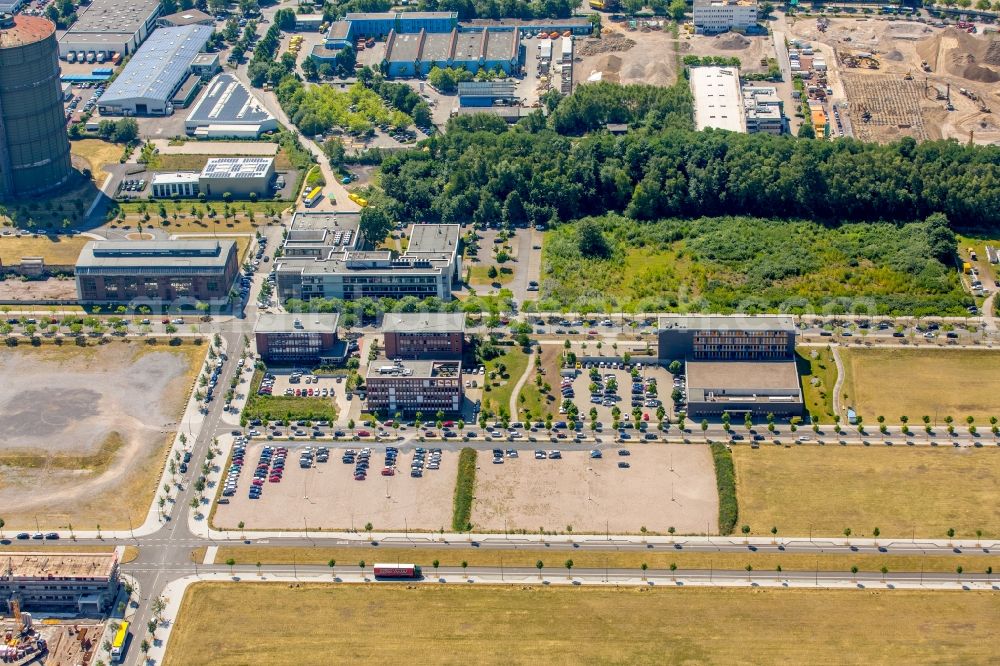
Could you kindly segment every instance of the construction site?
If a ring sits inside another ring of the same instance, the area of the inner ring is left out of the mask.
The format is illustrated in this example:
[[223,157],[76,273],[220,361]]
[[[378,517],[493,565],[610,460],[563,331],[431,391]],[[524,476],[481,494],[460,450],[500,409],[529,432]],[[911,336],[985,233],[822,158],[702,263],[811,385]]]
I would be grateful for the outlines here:
[[642,84],[668,86],[676,82],[680,65],[684,56],[739,58],[743,73],[765,72],[775,55],[770,36],[746,36],[732,32],[711,36],[695,34],[683,29],[675,38],[669,27],[669,22],[662,19],[640,20],[618,20],[605,20],[601,38],[588,37],[576,41],[575,51],[574,79],[581,82],[602,80],[622,84]]
[[3,644],[0,648],[0,663],[16,666],[31,664],[48,664],[72,666],[87,666],[93,663],[106,623],[96,621],[78,622],[51,620],[34,621],[29,613],[17,610],[11,617],[0,620],[0,633],[3,637]]
[[[885,142],[908,136],[918,139],[953,139],[981,144],[1000,143],[1000,122],[994,116],[992,107],[1000,103],[997,83],[1000,79],[1000,35],[964,21],[950,27],[942,27],[919,21],[813,18],[797,20],[788,18],[788,39],[797,41],[801,47],[825,54],[829,67],[820,97],[849,114],[854,136],[863,140]],[[803,65],[803,74],[810,86],[818,72],[807,72]]]

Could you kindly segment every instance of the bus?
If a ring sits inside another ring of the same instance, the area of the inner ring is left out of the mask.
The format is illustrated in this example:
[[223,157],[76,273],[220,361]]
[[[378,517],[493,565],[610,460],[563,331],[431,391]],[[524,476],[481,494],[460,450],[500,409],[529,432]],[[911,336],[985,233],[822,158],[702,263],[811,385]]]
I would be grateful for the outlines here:
[[374,574],[377,579],[410,579],[421,578],[421,568],[412,564],[392,564],[376,563],[373,567]]
[[304,198],[304,203],[306,207],[312,207],[318,202],[322,195],[321,187],[314,187]]
[[129,623],[126,621],[122,621],[115,635],[112,643],[111,656],[116,663],[121,663],[124,659],[126,648],[126,643],[128,639],[128,633]]

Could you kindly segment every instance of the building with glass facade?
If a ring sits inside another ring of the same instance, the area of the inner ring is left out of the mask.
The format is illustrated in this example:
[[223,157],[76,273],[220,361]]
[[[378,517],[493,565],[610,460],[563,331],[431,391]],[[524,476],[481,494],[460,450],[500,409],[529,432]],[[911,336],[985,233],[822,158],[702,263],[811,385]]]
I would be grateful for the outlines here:
[[390,414],[398,412],[409,414],[419,411],[431,418],[437,411],[453,414],[460,412],[464,396],[461,361],[408,361],[380,358],[370,362],[365,384],[368,411]]
[[347,344],[338,339],[337,330],[340,315],[336,313],[282,313],[276,314],[264,313],[259,316],[254,329],[255,342],[260,358],[270,365],[303,365],[310,366],[339,364],[346,358]]

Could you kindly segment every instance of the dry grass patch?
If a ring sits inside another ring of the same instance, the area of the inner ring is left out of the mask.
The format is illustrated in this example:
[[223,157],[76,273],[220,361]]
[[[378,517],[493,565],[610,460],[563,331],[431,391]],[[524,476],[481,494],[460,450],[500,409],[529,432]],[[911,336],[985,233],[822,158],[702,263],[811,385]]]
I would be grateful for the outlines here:
[[82,139],[71,142],[71,152],[85,160],[88,164],[91,171],[96,177],[101,173],[106,173],[104,166],[118,163],[123,153],[123,146],[98,139]]
[[910,428],[922,428],[921,417],[927,415],[943,430],[943,418],[950,415],[954,417],[956,428],[966,428],[966,416],[973,416],[981,430],[989,431],[989,416],[1000,416],[996,397],[1000,392],[1000,352],[985,350],[955,349],[841,349],[840,354],[846,372],[842,392],[848,396],[841,403],[856,409],[870,429],[877,432],[877,416],[885,416],[888,423],[899,423],[902,415],[909,416]]
[[947,529],[953,528],[959,538],[975,538],[977,529],[994,538],[1000,533],[1000,449],[982,449],[810,446],[787,448],[767,446],[757,450],[734,446],[740,524],[750,525],[752,533],[764,535],[775,525],[783,535],[842,535],[846,527],[856,536],[871,536],[874,528],[879,526],[882,536],[946,538]]
[[0,262],[5,266],[20,264],[22,258],[38,256],[43,257],[46,265],[74,265],[84,245],[92,239],[80,236],[43,236],[39,237],[24,235],[19,238],[11,236],[0,237]]
[[870,662],[917,663],[939,660],[945,654],[952,663],[991,662],[991,641],[1000,627],[995,595],[988,592],[896,592],[724,589],[570,588],[365,585],[302,585],[198,583],[187,590],[163,663],[168,666],[206,664],[217,666],[266,662],[274,666],[343,663],[469,664],[745,663],[764,653],[769,662],[817,663]]
[[[437,559],[441,567],[459,567],[464,560],[472,567],[534,568],[539,559],[548,567],[560,568],[568,557],[572,557],[575,569],[592,569],[615,568],[640,570],[643,562],[652,570],[668,570],[671,564],[676,564],[679,570],[691,569],[742,570],[750,563],[755,571],[775,570],[779,564],[784,571],[849,571],[854,565],[864,572],[878,572],[884,566],[893,572],[918,571],[952,573],[959,564],[968,572],[983,572],[988,565],[1000,571],[1000,555],[974,555],[923,557],[913,556],[820,554],[744,552],[736,553],[629,551],[557,550],[527,547],[516,550],[496,550],[459,546],[448,548],[345,548],[266,546],[234,546],[219,547],[215,562],[224,562],[231,558],[242,565],[270,564],[327,565],[332,558],[340,566],[355,567],[359,560],[414,563],[422,567],[425,577],[433,576],[432,562]],[[192,550],[191,560],[200,563],[205,559],[205,546]]]

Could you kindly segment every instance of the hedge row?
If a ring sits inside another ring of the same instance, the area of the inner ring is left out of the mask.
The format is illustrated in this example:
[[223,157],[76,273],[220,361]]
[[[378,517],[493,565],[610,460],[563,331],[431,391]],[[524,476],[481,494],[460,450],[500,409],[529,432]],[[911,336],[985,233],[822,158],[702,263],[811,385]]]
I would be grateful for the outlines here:
[[716,442],[711,444],[712,455],[715,468],[719,501],[719,534],[724,535],[732,534],[738,519],[738,505],[736,493],[735,473],[732,455],[728,447],[722,443]]
[[454,498],[452,529],[459,532],[471,530],[471,514],[475,483],[477,453],[475,449],[467,447],[460,452]]

